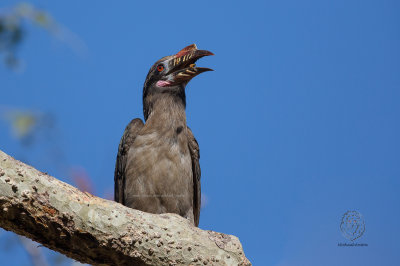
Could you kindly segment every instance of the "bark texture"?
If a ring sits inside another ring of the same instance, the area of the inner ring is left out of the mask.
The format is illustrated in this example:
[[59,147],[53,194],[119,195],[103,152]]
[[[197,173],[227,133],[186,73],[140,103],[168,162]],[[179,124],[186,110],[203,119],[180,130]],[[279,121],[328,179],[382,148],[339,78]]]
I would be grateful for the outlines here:
[[77,188],[60,181],[17,160],[0,151],[0,226],[5,229],[30,238],[49,248],[64,254],[78,261],[95,265],[251,265],[245,256],[241,245],[237,237],[211,231],[202,230],[191,225],[186,219],[174,214],[167,214],[155,215],[128,208],[118,203],[96,197],[88,193],[81,192]]

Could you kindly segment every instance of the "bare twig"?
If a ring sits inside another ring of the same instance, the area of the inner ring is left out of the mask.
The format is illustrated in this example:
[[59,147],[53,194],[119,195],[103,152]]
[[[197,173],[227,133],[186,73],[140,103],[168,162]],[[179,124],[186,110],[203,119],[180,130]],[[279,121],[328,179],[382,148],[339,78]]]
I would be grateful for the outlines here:
[[18,238],[22,245],[29,255],[32,265],[37,266],[47,266],[48,264],[45,258],[40,250],[37,245],[31,240],[23,236],[18,236]]

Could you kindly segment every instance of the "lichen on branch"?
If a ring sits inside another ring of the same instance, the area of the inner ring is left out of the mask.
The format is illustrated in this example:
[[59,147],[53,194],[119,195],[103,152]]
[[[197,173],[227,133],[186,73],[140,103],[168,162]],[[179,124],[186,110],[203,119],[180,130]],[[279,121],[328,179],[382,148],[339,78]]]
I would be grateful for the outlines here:
[[88,193],[81,192],[76,188],[14,159],[0,150],[0,226],[5,229],[27,237],[78,261],[95,265],[251,265],[245,256],[240,242],[237,237],[211,231],[202,230],[193,226],[185,219],[175,214],[151,214],[128,208],[118,203],[96,197]]

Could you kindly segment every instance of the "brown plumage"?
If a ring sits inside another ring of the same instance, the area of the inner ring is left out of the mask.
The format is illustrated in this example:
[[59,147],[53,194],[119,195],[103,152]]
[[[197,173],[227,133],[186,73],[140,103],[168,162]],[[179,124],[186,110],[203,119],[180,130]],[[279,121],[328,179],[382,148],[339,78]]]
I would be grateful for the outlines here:
[[126,128],[119,145],[115,171],[115,200],[129,207],[152,213],[176,213],[190,220],[194,225],[198,226],[199,222],[201,198],[199,154],[199,146],[192,132],[186,123],[186,116],[185,111],[186,103],[185,88],[188,82],[195,76],[203,72],[211,70],[207,68],[199,68],[194,65],[197,59],[213,53],[203,50],[198,50],[195,45],[189,45],[175,55],[162,58],[152,66],[146,79],[143,92],[143,105],[145,124],[138,118],[132,120]]

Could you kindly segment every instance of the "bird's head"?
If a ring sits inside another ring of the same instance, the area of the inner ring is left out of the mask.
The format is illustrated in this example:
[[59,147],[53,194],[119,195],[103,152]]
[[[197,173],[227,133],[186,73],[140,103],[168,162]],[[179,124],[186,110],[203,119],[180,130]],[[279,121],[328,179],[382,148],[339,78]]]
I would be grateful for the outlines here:
[[213,71],[209,68],[197,67],[195,64],[197,60],[205,56],[213,55],[213,53],[205,50],[198,50],[196,45],[192,44],[184,48],[174,55],[164,57],[157,61],[150,69],[145,81],[143,93],[143,100],[145,114],[145,118],[147,117],[145,104],[146,105],[150,104],[145,101],[150,96],[156,97],[156,95],[161,95],[167,93],[180,96],[185,103],[185,87],[192,78],[206,71]]

